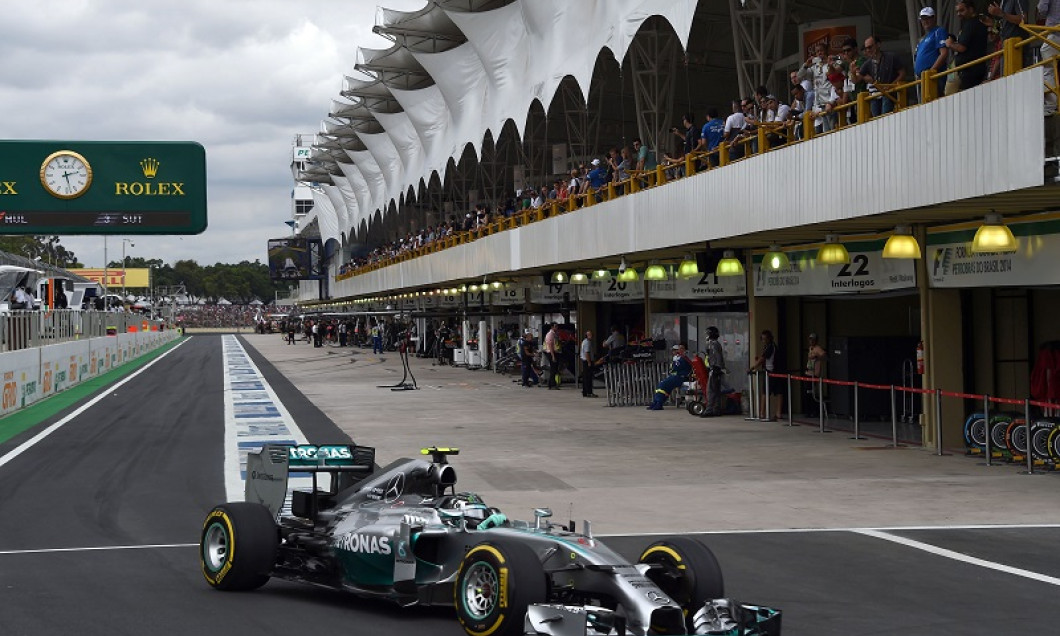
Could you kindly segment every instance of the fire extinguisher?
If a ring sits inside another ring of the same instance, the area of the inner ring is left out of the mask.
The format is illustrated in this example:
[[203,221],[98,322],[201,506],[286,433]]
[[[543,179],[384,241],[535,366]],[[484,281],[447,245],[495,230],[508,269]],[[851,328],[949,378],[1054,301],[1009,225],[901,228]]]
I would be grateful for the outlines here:
[[916,372],[921,375],[925,373],[925,350],[923,341],[920,341],[916,348]]

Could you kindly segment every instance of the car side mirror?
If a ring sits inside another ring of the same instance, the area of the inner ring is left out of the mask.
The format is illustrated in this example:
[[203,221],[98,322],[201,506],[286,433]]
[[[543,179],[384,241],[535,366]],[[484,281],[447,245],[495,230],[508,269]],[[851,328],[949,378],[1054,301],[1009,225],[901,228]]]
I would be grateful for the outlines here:
[[535,529],[540,530],[542,525],[542,520],[551,517],[553,513],[550,508],[535,508],[533,512],[534,512],[535,522]]

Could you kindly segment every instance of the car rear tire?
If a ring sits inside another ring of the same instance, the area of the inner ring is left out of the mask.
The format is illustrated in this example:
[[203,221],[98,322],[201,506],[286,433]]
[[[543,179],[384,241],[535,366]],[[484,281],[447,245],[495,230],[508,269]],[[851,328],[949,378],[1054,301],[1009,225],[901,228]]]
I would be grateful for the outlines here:
[[649,570],[646,576],[683,609],[688,629],[692,629],[691,621],[695,612],[699,610],[706,600],[724,598],[724,581],[720,565],[711,550],[698,540],[687,537],[672,537],[649,545],[641,555],[638,562],[660,565]]
[[246,502],[233,502],[217,506],[206,516],[200,542],[200,558],[203,574],[209,584],[214,588],[227,591],[245,591],[259,588],[267,582],[276,560],[278,541],[277,527],[271,512],[261,504]]
[[470,636],[522,636],[525,616],[528,606],[546,600],[546,579],[540,560],[530,547],[517,543],[484,542],[472,547],[463,558],[456,578],[454,604],[460,624]]

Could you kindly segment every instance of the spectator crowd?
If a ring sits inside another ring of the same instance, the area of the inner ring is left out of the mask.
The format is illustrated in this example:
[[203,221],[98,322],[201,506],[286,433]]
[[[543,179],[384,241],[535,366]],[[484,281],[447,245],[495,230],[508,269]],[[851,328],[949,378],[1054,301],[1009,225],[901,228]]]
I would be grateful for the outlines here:
[[[927,7],[918,12],[922,36],[913,55],[913,68],[909,69],[902,57],[885,48],[879,35],[871,35],[861,43],[851,37],[818,42],[804,62],[790,74],[787,92],[778,96],[762,85],[752,95],[731,101],[731,110],[723,117],[717,107],[706,108],[706,121],[700,126],[691,112],[684,115],[681,126],[670,129],[677,139],[672,152],[663,152],[659,162],[655,153],[635,138],[630,146],[613,146],[605,155],[577,165],[550,184],[529,185],[490,205],[479,203],[461,218],[454,214],[446,220],[377,247],[342,264],[339,275],[349,274],[364,266],[383,262],[457,235],[483,230],[496,221],[526,210],[540,210],[545,217],[552,203],[582,205],[590,195],[599,201],[609,183],[620,196],[632,177],[648,186],[647,174],[661,164],[668,179],[682,178],[690,161],[697,170],[720,165],[719,149],[724,147],[731,161],[759,152],[763,134],[770,148],[857,122],[859,95],[867,95],[870,118],[893,112],[900,101],[898,86],[916,79],[928,70],[943,74],[938,80],[936,97],[969,89],[1001,76],[1001,56],[946,74],[947,68],[960,67],[1000,50],[1004,39],[1028,37],[1017,0],[1006,0],[981,6],[984,0],[960,0],[955,4],[961,27],[955,35],[939,25],[934,8]],[[1038,10],[1051,27],[1060,20],[1059,1],[1040,0]],[[909,104],[926,99],[918,89],[902,89],[902,98]],[[1033,63],[1034,48],[1024,47],[1024,65]],[[1055,56],[1057,50],[1045,43],[1041,55]]]

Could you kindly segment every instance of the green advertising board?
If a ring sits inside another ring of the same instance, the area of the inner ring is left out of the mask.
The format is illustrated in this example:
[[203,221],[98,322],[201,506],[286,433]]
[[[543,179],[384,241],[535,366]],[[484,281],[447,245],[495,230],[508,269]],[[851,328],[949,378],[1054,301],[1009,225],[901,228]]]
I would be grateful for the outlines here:
[[0,141],[0,234],[123,234],[196,234],[207,228],[205,149],[196,142],[35,141]]

